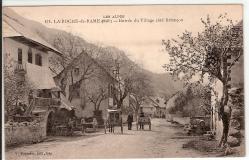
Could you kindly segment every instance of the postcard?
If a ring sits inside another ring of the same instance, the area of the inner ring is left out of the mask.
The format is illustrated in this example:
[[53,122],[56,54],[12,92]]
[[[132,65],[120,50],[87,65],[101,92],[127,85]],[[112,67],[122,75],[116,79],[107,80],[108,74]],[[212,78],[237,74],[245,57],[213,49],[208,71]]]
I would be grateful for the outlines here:
[[245,157],[244,69],[243,22],[243,5],[239,4],[205,5],[173,5],[165,4],[147,5],[113,5],[13,6],[4,6],[2,20],[3,32],[2,36],[3,44],[2,56],[4,61],[3,68],[4,101],[2,105],[4,109],[4,135],[5,159],[79,159],[100,158],[104,159],[137,158],[182,158],[189,157],[193,158],[216,157]]

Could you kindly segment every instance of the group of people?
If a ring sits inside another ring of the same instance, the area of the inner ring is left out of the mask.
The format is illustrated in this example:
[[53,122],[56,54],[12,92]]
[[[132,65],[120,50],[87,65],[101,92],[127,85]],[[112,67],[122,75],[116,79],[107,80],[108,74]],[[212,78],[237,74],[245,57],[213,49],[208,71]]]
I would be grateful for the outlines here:
[[[127,116],[128,130],[132,130],[133,114],[131,113]],[[144,113],[142,111],[139,116],[140,117],[145,117]],[[139,129],[144,129],[144,126],[141,122],[139,127],[141,128]]]

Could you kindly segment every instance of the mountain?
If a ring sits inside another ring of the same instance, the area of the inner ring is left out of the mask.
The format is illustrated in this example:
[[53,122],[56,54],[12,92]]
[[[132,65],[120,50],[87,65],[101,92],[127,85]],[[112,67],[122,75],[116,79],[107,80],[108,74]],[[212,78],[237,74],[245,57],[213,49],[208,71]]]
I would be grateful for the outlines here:
[[[100,57],[104,59],[109,56],[115,57],[119,58],[121,62],[124,62],[123,66],[120,71],[124,73],[128,71],[127,66],[137,66],[137,64],[128,58],[124,51],[112,46],[105,47],[101,47],[95,44],[88,42],[81,37],[72,34],[65,31],[51,28],[49,28],[38,22],[31,20],[25,18],[19,15],[9,8],[5,7],[3,9],[3,16],[8,16],[17,21],[21,24],[26,27],[33,32],[38,35],[54,47],[63,52],[66,56],[71,57],[69,56],[75,57],[84,50],[88,52],[92,52],[97,53],[98,52],[104,53]],[[172,97],[170,96],[183,88],[183,82],[179,81],[180,80],[174,81],[168,73],[158,74],[141,68],[145,74],[146,74],[151,78],[151,82],[154,89],[155,94],[162,97],[167,98]],[[75,55],[67,55],[70,53],[66,51],[68,50],[63,50],[63,46],[69,45],[71,41],[78,43],[74,49]],[[55,38],[59,36],[60,40],[63,45],[58,44],[58,39]],[[59,73],[61,69],[57,68]],[[108,60],[106,63],[109,64]]]

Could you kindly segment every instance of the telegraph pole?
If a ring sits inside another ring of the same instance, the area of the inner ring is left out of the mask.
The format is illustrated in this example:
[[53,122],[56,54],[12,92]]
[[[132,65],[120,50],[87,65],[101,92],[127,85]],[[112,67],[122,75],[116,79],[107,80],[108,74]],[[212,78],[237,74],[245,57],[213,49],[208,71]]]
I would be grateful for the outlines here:
[[[117,61],[116,59],[115,64],[115,68],[117,69],[114,70],[115,76],[116,80],[117,78],[118,84],[118,91],[121,92],[123,92],[121,90],[121,86],[120,71],[120,65]],[[121,123],[120,121],[121,125],[121,132],[123,135],[123,129],[122,114],[122,103],[121,106],[118,106],[117,104],[117,109],[120,109],[120,119]],[[120,94],[117,96],[120,101],[121,96],[120,98]]]

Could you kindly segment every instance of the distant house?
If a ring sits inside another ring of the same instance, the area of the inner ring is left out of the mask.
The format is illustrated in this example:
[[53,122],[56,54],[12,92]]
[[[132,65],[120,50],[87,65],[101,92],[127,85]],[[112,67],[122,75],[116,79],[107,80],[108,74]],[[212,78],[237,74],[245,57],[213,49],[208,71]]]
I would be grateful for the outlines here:
[[[142,111],[147,115],[152,116],[150,117],[155,117],[160,118],[165,117],[166,110],[164,102],[164,99],[159,97],[147,97],[143,102],[141,106],[140,111]],[[131,102],[132,104],[132,101]]]
[[150,97],[150,99],[152,102],[152,104],[154,107],[155,108],[154,117],[161,118],[165,118],[166,114],[166,109],[165,100],[163,98],[159,97]]
[[[89,55],[84,52],[77,56],[60,74],[59,74],[54,78],[56,82],[60,87],[62,91],[65,96],[71,103],[75,107],[76,113],[75,111],[77,117],[86,117],[101,116],[103,119],[103,115],[106,115],[107,108],[112,107],[116,104],[113,97],[116,91],[115,89],[115,85],[117,82],[113,74],[108,71],[102,66],[93,58]],[[102,123],[104,121],[98,120]]]
[[142,109],[145,114],[151,116],[149,117],[154,117],[156,110],[156,108],[150,103],[152,102],[145,102],[142,107]]

